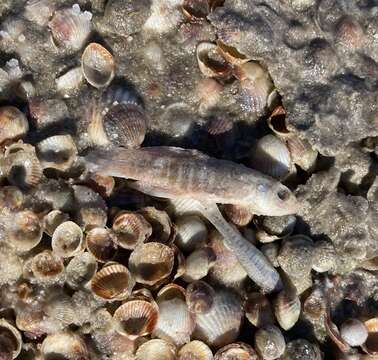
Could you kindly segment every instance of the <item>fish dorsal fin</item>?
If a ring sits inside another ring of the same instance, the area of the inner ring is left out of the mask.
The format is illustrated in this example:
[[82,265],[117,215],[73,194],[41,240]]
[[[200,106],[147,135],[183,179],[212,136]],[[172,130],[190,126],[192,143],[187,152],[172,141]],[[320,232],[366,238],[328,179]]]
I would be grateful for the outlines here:
[[194,149],[186,149],[178,147],[168,146],[158,146],[154,147],[144,147],[140,149],[141,151],[150,153],[163,156],[169,156],[183,158],[196,158],[204,160],[210,159],[211,158],[207,155],[198,150]]

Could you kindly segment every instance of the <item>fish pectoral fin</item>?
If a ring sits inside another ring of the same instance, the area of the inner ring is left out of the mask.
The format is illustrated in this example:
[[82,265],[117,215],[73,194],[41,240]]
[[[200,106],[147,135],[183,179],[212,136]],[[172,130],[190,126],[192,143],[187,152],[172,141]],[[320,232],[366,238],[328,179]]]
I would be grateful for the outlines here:
[[174,192],[170,189],[152,185],[142,181],[133,181],[129,180],[131,181],[127,181],[127,185],[131,188],[141,192],[148,195],[155,197],[166,198],[170,199],[179,197],[180,193]]

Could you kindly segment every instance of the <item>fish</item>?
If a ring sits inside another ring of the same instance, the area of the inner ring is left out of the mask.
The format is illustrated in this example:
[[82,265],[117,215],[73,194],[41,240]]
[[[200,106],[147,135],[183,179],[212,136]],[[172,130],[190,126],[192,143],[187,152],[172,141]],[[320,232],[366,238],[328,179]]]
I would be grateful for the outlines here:
[[227,245],[233,252],[252,280],[267,292],[280,289],[282,285],[280,276],[266,257],[251,243],[242,236],[239,231],[225,220],[219,210],[217,204],[232,204],[244,206],[257,215],[281,216],[296,213],[299,209],[299,204],[294,195],[289,189],[278,181],[257,171],[231,161],[213,158],[197,150],[163,146],[156,146],[137,149],[115,148],[108,150],[94,150],[85,157],[88,171],[103,175],[124,178],[129,180],[129,186],[139,191],[152,196],[170,199],[180,199],[188,202],[207,218],[223,236]]

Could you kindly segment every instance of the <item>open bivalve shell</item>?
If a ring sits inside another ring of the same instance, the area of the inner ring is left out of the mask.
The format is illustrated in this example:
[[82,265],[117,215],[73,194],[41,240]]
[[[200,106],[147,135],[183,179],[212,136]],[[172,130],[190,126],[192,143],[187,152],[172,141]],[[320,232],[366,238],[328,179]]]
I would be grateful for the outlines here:
[[224,77],[230,74],[231,70],[230,66],[226,62],[219,54],[217,50],[217,46],[215,44],[208,42],[202,42],[197,45],[196,53],[198,66],[203,75],[207,77]]
[[20,353],[22,348],[22,344],[23,344],[21,335],[17,328],[12,325],[4,319],[0,319],[0,355],[1,359],[6,359],[4,360],[12,359],[16,359]]
[[176,360],[176,347],[171,343],[164,340],[158,339],[153,339],[146,342],[140,346],[136,352],[135,356],[136,360],[147,360],[145,359],[154,360]]

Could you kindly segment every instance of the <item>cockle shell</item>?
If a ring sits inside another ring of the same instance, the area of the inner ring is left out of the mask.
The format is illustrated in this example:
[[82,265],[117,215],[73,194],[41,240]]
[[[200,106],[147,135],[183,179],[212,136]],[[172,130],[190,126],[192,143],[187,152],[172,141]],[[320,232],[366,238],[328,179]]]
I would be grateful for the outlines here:
[[183,216],[178,218],[175,222],[177,231],[175,242],[182,250],[187,251],[192,251],[196,248],[202,246],[206,242],[208,233],[207,227],[200,217],[196,216]]
[[231,70],[227,63],[223,59],[217,52],[217,47],[215,44],[208,42],[202,42],[197,45],[196,52],[197,62],[200,70],[204,76],[209,77],[224,77],[228,75]]
[[199,102],[199,112],[201,115],[206,114],[206,112],[210,110],[217,105],[221,98],[221,93],[223,89],[222,85],[214,79],[210,78],[206,78],[200,80],[197,85],[195,91],[195,95]]
[[81,61],[82,71],[84,76],[88,83],[97,88],[101,88],[107,86],[112,80],[114,76],[115,70],[115,65],[113,57],[111,53],[101,45],[97,43],[90,43],[85,49],[82,55]]
[[196,281],[190,283],[187,287],[186,292],[186,302],[189,310],[193,313],[205,313],[209,312],[213,305],[214,301],[215,294],[215,290],[209,285],[205,282],[200,280]]
[[244,226],[248,225],[251,221],[253,217],[253,214],[250,210],[245,207],[236,205],[229,204],[225,204],[222,208],[226,216],[226,218],[234,224],[238,226]]
[[83,233],[80,227],[75,223],[71,221],[66,221],[59,225],[55,230],[52,236],[51,244],[53,251],[57,254],[62,257],[69,257],[73,256],[82,251],[84,247],[83,240]]
[[297,134],[293,134],[292,136],[287,139],[287,145],[293,162],[306,171],[310,171],[314,168],[318,155],[318,151],[314,150],[308,141],[304,139],[299,138]]
[[176,358],[175,353],[176,355],[176,347],[171,343],[164,340],[158,339],[153,339],[144,343],[140,346],[136,352],[135,356],[136,360],[147,360],[145,359],[154,360],[175,360]]
[[270,303],[268,299],[264,295],[256,292],[248,294],[247,299],[244,306],[246,318],[255,326],[259,328],[267,325],[274,324],[274,317],[272,308]]
[[255,346],[257,351],[264,360],[274,360],[280,358],[285,351],[285,340],[279,328],[273,325],[268,325],[261,328],[256,332],[255,337]]
[[217,39],[217,49],[219,53],[223,56],[226,61],[233,65],[237,65],[239,66],[251,60],[246,57],[246,56],[242,54],[234,47],[227,45],[221,41]]
[[89,282],[92,278],[96,272],[98,266],[96,260],[90,253],[86,252],[82,252],[73,257],[68,264],[66,268],[66,281],[69,286],[73,289],[77,289],[81,287],[85,287]]
[[56,228],[61,224],[69,219],[69,215],[59,210],[52,210],[44,216],[43,221],[43,226],[44,230],[47,235],[52,236]]
[[300,359],[303,360],[321,360],[323,357],[318,345],[316,343],[312,343],[307,340],[300,338],[289,342],[286,346],[285,352],[281,358],[284,360]]
[[54,282],[62,278],[65,269],[64,264],[62,259],[51,251],[49,250],[44,250],[33,257],[31,264],[31,268],[34,276],[38,279],[43,282]]
[[0,319],[0,354],[1,358],[6,360],[11,359],[16,359],[20,353],[23,343],[21,335],[17,328],[12,325],[4,319]]
[[21,111],[15,107],[11,106],[0,107],[0,145],[7,141],[14,140],[18,139],[22,137],[27,133],[29,129],[29,125],[25,115]]
[[69,117],[69,113],[68,108],[66,104],[63,100],[59,99],[48,99],[40,97],[32,97],[28,103],[31,120],[34,126],[39,129],[45,128],[54,124],[56,124],[65,119]]
[[313,260],[312,269],[320,273],[324,272],[329,271],[336,268],[337,256],[336,250],[331,242],[327,241],[317,241],[314,245]]
[[213,360],[257,360],[258,357],[254,349],[250,345],[240,342],[232,343],[225,346],[218,350],[215,355]]
[[204,342],[196,340],[194,340],[189,343],[184,345],[178,352],[177,356],[177,360],[213,360],[213,355],[211,350]]
[[359,346],[365,343],[368,337],[368,330],[364,323],[357,319],[349,319],[341,324],[340,329],[340,336],[348,345],[353,346]]
[[57,90],[61,94],[65,97],[69,97],[75,94],[78,90],[80,86],[83,82],[84,78],[81,67],[76,67],[69,70],[63,74],[58,77],[55,81]]
[[216,257],[214,251],[209,247],[204,247],[196,250],[189,255],[186,260],[185,271],[183,275],[183,279],[187,282],[190,282],[204,278],[208,273],[209,270],[215,261]]
[[116,237],[112,231],[108,229],[104,228],[94,228],[87,232],[86,237],[86,245],[89,252],[95,257],[97,261],[101,262],[105,262],[111,260],[115,256],[117,249],[116,241]]

